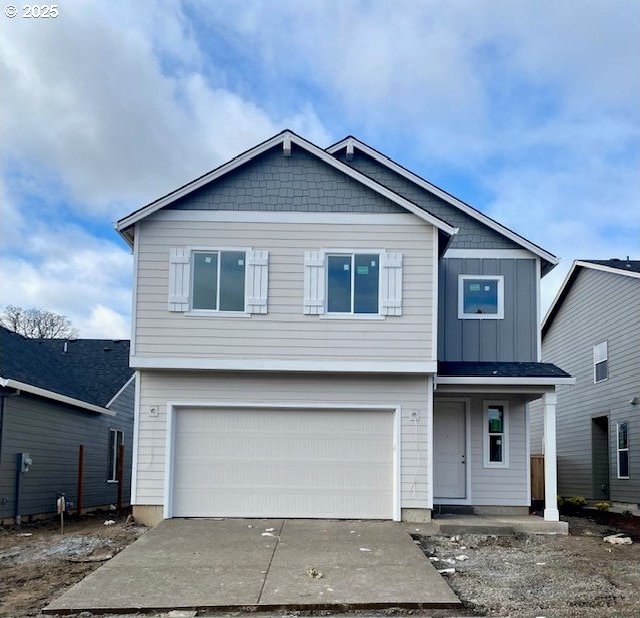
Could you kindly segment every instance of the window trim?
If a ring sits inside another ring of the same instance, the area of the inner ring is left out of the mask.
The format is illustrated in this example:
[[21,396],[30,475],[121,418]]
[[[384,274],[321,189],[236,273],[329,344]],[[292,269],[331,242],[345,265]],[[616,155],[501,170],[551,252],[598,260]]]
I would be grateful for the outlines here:
[[[108,436],[108,452],[107,450],[108,462],[111,454],[113,454],[113,464],[110,470],[106,471],[108,472],[106,483],[118,483],[117,474],[117,464],[118,454],[117,452],[113,453],[112,451],[114,444],[117,444],[117,433],[121,434],[122,438],[121,444],[125,446],[125,436],[123,430],[112,427],[110,426]],[[115,443],[112,440],[112,435],[113,433],[116,437]]]
[[[608,340],[605,340],[593,345],[593,383],[596,384],[604,382],[609,379],[609,369],[608,344]],[[602,379],[598,380],[596,370],[596,365],[605,362],[607,368],[606,377]],[[601,361],[596,362],[596,348],[602,345],[605,344],[605,358],[600,360]]]
[[[458,319],[491,319],[495,320],[500,319],[504,319],[504,275],[486,275],[458,274]],[[464,313],[464,282],[469,279],[490,280],[497,281],[497,313],[493,314]]]
[[[509,426],[510,428],[509,418],[510,414],[509,409],[509,401],[505,400],[485,400],[483,403],[483,468],[495,468],[504,469],[510,467],[509,460]],[[488,415],[489,407],[502,406],[503,410],[503,430],[502,434],[490,433],[488,429]],[[503,435],[502,462],[493,462],[489,460],[490,453],[489,444],[489,439],[490,435]]]
[[[251,317],[251,315],[247,310],[247,254],[252,251],[252,247],[231,247],[191,246],[188,247],[190,259],[189,310],[184,314],[190,317]],[[223,252],[244,252],[245,256],[244,287],[244,305],[243,309],[238,311],[226,310],[220,310],[220,285],[221,261],[220,254]],[[194,257],[196,253],[207,253],[218,253],[217,276],[217,293],[216,304],[219,309],[197,309],[193,307],[194,293],[195,265]]]
[[[359,249],[338,248],[334,249],[321,249],[324,265],[324,312],[319,317],[323,319],[344,319],[367,320],[385,320],[387,316],[381,312],[382,298],[381,294],[382,288],[381,284],[382,276],[382,257],[387,251],[383,249]],[[353,310],[355,302],[355,255],[374,254],[378,256],[378,311],[375,313],[355,313]],[[328,279],[329,275],[328,260],[329,256],[351,256],[351,312],[328,312],[329,294],[329,290]]]
[[[621,480],[627,480],[631,477],[629,475],[630,467],[630,460],[629,437],[629,421],[620,421],[616,423],[616,454],[617,474],[617,478]],[[627,433],[627,444],[626,448],[620,449],[619,443],[620,425],[626,425]],[[626,476],[621,476],[620,471],[620,452],[627,452],[627,472],[628,472]]]

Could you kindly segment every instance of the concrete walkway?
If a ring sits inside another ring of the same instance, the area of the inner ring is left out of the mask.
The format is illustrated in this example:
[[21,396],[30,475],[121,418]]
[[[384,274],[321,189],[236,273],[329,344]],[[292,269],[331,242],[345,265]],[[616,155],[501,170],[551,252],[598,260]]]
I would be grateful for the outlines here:
[[[458,607],[460,601],[417,546],[402,525],[393,522],[306,520],[253,520],[249,519],[197,520],[172,519],[164,521],[62,595],[43,611],[48,614],[65,614],[81,612],[108,613],[137,610],[167,611],[173,609],[272,609],[351,608],[420,607],[429,608]],[[323,574],[315,579],[307,573],[311,568]]]
[[468,534],[502,535],[509,536],[517,533],[526,534],[551,535],[568,535],[568,523],[563,521],[556,522],[546,521],[540,517],[529,515],[517,516],[495,515],[436,515],[429,524],[404,524],[408,531],[424,535],[441,534],[445,535]]

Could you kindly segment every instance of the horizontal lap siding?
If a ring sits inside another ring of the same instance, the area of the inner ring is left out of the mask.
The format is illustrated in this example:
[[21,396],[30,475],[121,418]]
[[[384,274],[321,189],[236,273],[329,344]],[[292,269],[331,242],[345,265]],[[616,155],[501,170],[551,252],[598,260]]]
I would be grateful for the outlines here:
[[[142,357],[172,356],[219,359],[338,360],[427,361],[434,357],[432,335],[434,279],[433,244],[433,228],[408,213],[415,225],[270,224],[266,223],[168,221],[153,217],[141,223],[139,236],[136,324],[136,355]],[[250,247],[269,251],[269,293],[267,314],[236,318],[196,317],[167,310],[169,251],[171,247],[199,245],[214,247]],[[304,272],[304,251],[322,248],[337,249],[385,249],[403,253],[403,315],[382,320],[334,320],[303,314]]]
[[15,490],[18,453],[28,452],[33,460],[31,470],[22,476],[21,515],[55,512],[57,495],[63,492],[72,503],[77,503],[78,451],[82,443],[85,447],[83,506],[87,507],[115,503],[117,496],[117,485],[107,481],[109,427],[123,430],[125,439],[125,484],[123,490],[123,500],[128,501],[130,493],[131,452],[133,427],[133,397],[134,385],[132,382],[112,405],[115,417],[93,413],[60,403],[24,394],[5,399],[2,451],[0,466],[0,517],[12,517],[15,512]]
[[[594,499],[592,469],[592,417],[609,416],[610,482],[611,499],[615,501],[638,503],[640,499],[640,417],[637,406],[630,405],[630,401],[640,393],[640,280],[625,276],[583,268],[575,280],[543,341],[543,361],[555,363],[576,377],[575,386],[558,386],[557,421],[557,436],[559,491],[562,495],[579,495]],[[630,479],[617,479],[616,442],[616,423],[625,421],[629,423],[630,465]],[[609,380],[597,384],[593,384],[593,345],[608,340]],[[532,450],[539,451],[543,436],[541,407],[537,403],[532,409]]]
[[[215,402],[298,403],[302,405],[332,403],[363,405],[386,405],[402,407],[401,462],[401,495],[403,508],[426,508],[428,491],[427,461],[428,455],[427,430],[427,409],[428,387],[427,377],[403,376],[353,376],[322,374],[299,374],[214,372],[158,371],[142,370],[141,375],[141,402],[139,424],[137,504],[163,504],[167,402]],[[149,406],[159,406],[159,417],[149,417]],[[416,420],[412,420],[412,412],[416,412]]]
[[[528,506],[527,497],[528,480],[527,476],[525,402],[518,398],[495,394],[495,395],[477,396],[471,397],[471,450],[467,473],[471,474],[471,504],[481,506]],[[484,468],[484,400],[493,401],[509,401],[509,431],[508,436],[509,468]],[[439,399],[446,401],[447,397],[436,397],[436,406]]]

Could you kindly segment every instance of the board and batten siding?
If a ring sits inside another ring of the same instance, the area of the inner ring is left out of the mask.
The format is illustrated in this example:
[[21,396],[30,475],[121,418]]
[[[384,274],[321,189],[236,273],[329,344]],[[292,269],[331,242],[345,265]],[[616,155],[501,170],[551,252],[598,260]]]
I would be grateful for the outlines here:
[[[537,362],[537,272],[535,259],[507,258],[494,259],[484,258],[447,258],[445,253],[445,258],[440,261],[439,280],[438,358],[445,361],[514,362]],[[502,275],[504,279],[504,319],[458,319],[458,277],[464,275]]]
[[[265,404],[273,403],[300,404],[301,409],[313,404],[339,404],[365,406],[401,406],[401,454],[400,491],[402,508],[429,508],[427,464],[429,453],[429,441],[427,437],[429,392],[430,384],[427,375],[371,375],[304,373],[186,371],[182,370],[140,370],[140,405],[138,437],[137,485],[133,503],[140,505],[163,505],[164,490],[167,402],[198,403],[231,402]],[[154,417],[149,414],[151,407],[157,407],[159,415]]]
[[[412,224],[348,224],[182,221],[169,220],[160,212],[143,221],[138,225],[135,327],[135,357],[163,358],[168,357],[221,359],[331,360],[428,361],[435,360],[433,336],[435,269],[435,229],[411,214],[405,215]],[[247,317],[199,317],[167,311],[170,248],[190,246],[251,248],[269,251],[269,285],[267,314]],[[403,300],[401,316],[390,316],[385,319],[331,319],[327,316],[305,315],[303,311],[305,251],[321,249],[365,249],[401,252],[403,263]]]
[[[543,340],[542,361],[555,363],[576,378],[575,386],[558,386],[557,425],[558,480],[560,494],[566,496],[580,495],[589,498],[600,498],[594,495],[592,460],[592,418],[608,415],[610,499],[619,502],[640,503],[640,419],[639,406],[630,404],[632,399],[640,396],[640,279],[584,268],[577,276]],[[617,479],[616,423],[629,422],[630,479]],[[593,346],[607,340],[608,345],[609,379],[594,385],[593,372]],[[541,407],[536,401],[531,407],[531,452],[541,454],[543,434]]]
[[85,446],[83,485],[83,508],[115,504],[117,497],[117,483],[108,483],[108,458],[109,428],[118,429],[124,432],[125,455],[123,501],[129,502],[133,432],[134,394],[135,385],[133,380],[112,404],[110,410],[117,412],[115,416],[101,415],[58,402],[24,393],[5,398],[2,440],[2,460],[0,464],[0,519],[13,517],[15,513],[15,494],[18,453],[28,452],[33,461],[30,471],[23,474],[21,497],[21,516],[55,512],[57,496],[63,492],[72,503],[77,504],[78,452],[80,444]]
[[[462,396],[465,401],[470,403],[470,457],[467,463],[467,474],[471,476],[470,491],[470,504],[478,506],[528,506],[528,472],[526,446],[527,433],[526,420],[526,401],[521,398],[497,393],[493,394],[474,395],[467,398]],[[484,468],[484,401],[507,401],[509,409],[507,446],[509,455],[509,466],[505,468]],[[438,401],[461,400],[458,396],[435,395],[434,404],[437,408]],[[445,498],[439,502],[448,503]],[[439,438],[435,434],[434,441]]]

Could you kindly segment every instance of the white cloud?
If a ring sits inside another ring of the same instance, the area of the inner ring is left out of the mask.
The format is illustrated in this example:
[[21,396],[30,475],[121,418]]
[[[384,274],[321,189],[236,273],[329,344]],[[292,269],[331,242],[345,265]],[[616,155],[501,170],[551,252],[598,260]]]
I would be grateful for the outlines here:
[[0,80],[11,87],[3,88],[0,139],[11,147],[6,154],[55,171],[70,190],[80,210],[111,214],[114,218],[140,203],[160,196],[290,124],[317,139],[326,140],[326,133],[310,104],[293,114],[283,113],[273,118],[253,102],[206,80],[203,71],[204,58],[178,5],[173,3],[151,6],[88,2],[63,6],[56,20],[15,20],[5,26],[0,43]]

